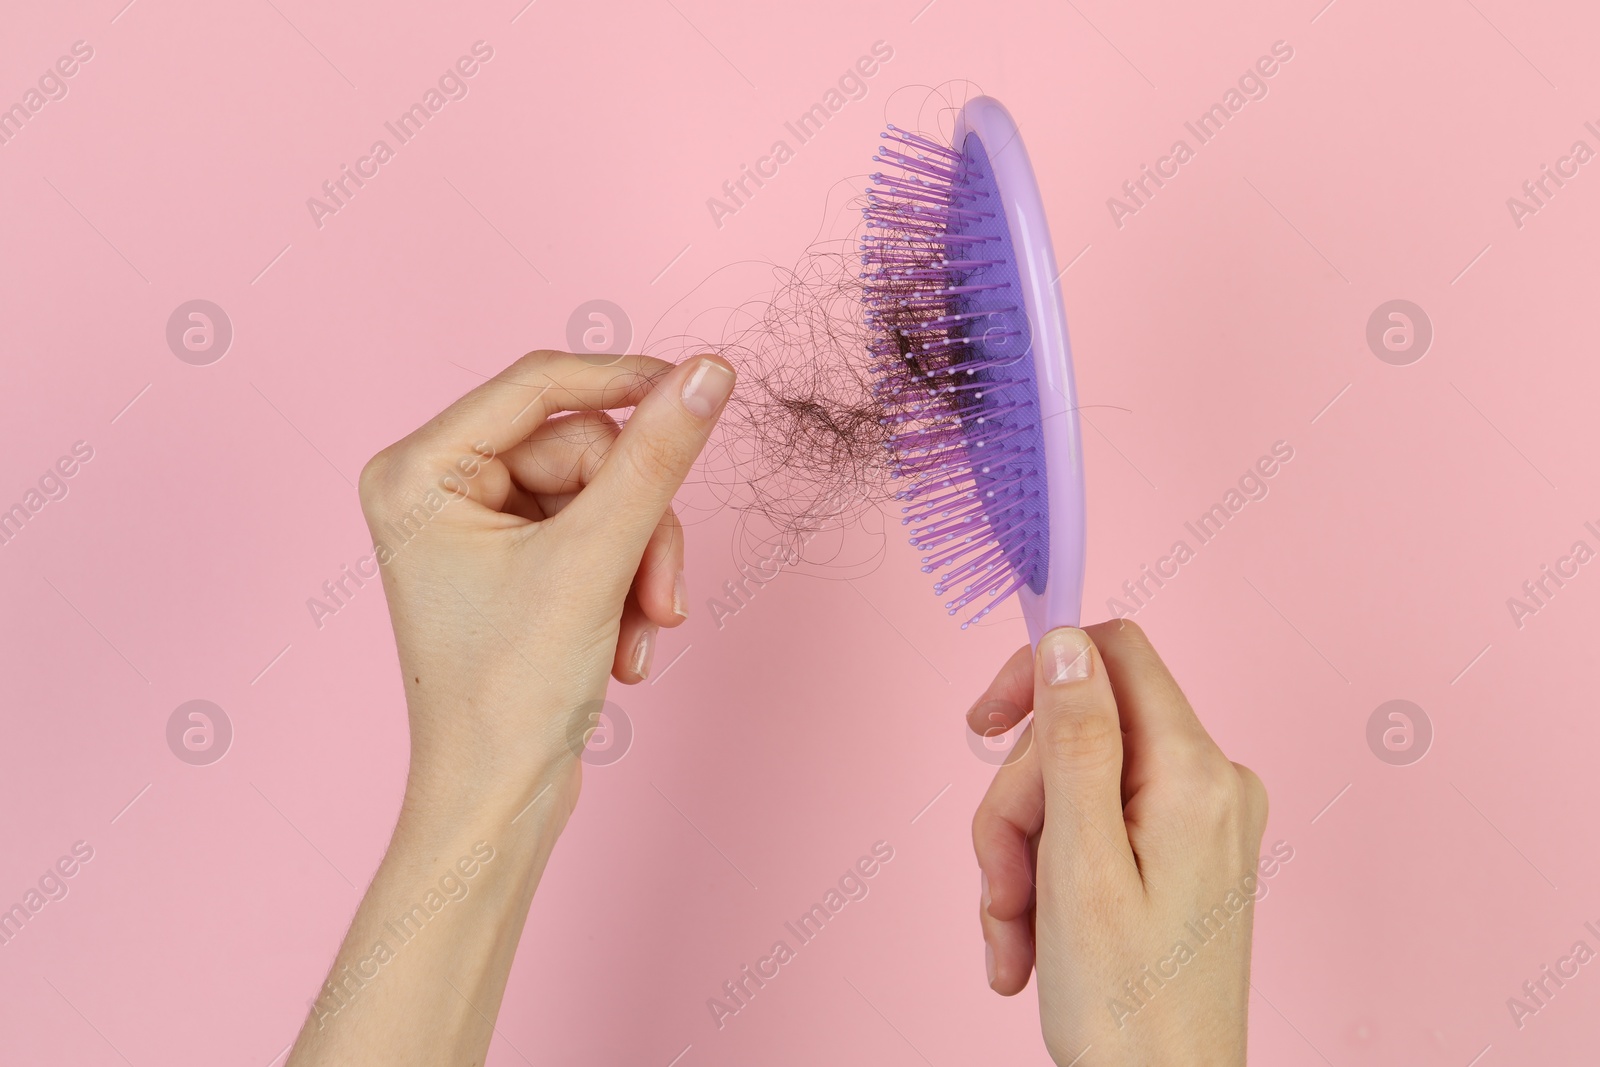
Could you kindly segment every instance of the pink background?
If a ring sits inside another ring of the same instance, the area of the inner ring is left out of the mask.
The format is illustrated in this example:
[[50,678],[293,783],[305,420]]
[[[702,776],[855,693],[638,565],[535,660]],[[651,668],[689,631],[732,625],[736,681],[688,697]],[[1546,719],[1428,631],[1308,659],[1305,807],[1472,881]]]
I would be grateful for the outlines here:
[[[1188,4],[843,2],[774,7],[703,0],[405,5],[148,0],[28,6],[11,0],[0,36],[0,103],[15,101],[78,39],[95,55],[0,153],[1,506],[10,507],[80,439],[95,455],[0,554],[5,722],[0,903],[9,906],[79,839],[95,856],[0,954],[0,1026],[8,1064],[279,1064],[389,834],[405,767],[405,724],[382,592],[371,586],[317,630],[304,603],[370,543],[350,484],[367,457],[530,347],[564,347],[569,313],[593,297],[625,307],[645,348],[762,289],[759,261],[792,264],[816,234],[829,196],[859,185],[881,124],[932,85],[964,78],[1005,101],[1022,124],[1052,218],[1088,424],[1091,619],[1280,439],[1295,457],[1139,614],[1227,753],[1259,770],[1273,793],[1269,835],[1295,849],[1258,908],[1250,1045],[1263,1065],[1572,1063],[1591,1052],[1600,975],[1591,965],[1519,1031],[1504,1002],[1600,921],[1592,677],[1600,566],[1591,564],[1518,629],[1505,602],[1600,520],[1592,322],[1600,185],[1592,163],[1518,228],[1505,202],[1600,119],[1594,16],[1577,5],[1454,0]],[[964,740],[961,713],[1024,633],[1014,606],[968,634],[944,617],[900,540],[857,535],[865,565],[787,570],[719,630],[703,600],[737,575],[734,516],[703,510],[691,536],[695,618],[661,640],[654,684],[612,692],[637,731],[625,760],[587,772],[584,796],[535,903],[490,1056],[493,1063],[1045,1064],[1033,992],[1005,1001],[985,989],[968,819],[993,771]],[[748,1008],[718,1031],[704,1004],[878,839],[896,859]],[[320,230],[304,204],[479,39],[495,53],[453,103]],[[895,57],[739,214],[715,226],[704,203],[880,39]],[[1281,39],[1295,54],[1227,127],[1119,229],[1105,203]],[[191,767],[167,749],[167,717],[188,699],[216,701],[236,731],[224,760]],[[219,363],[192,367],[167,349],[167,317],[195,297],[224,307],[236,336]],[[1394,697],[1423,707],[1436,734],[1424,760],[1394,767],[1368,749],[1367,717]],[[1396,297],[1422,306],[1436,335],[1420,362],[1389,366],[1366,346],[1368,315]]]

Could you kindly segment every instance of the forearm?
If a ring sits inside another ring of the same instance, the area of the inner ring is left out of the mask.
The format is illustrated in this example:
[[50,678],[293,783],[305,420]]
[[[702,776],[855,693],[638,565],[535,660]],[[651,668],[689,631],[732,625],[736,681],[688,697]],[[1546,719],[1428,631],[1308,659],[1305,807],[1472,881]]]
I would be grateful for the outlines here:
[[358,910],[286,1067],[315,1067],[319,1065],[481,1063],[490,1042],[508,974],[534,891],[576,796],[576,775],[570,764],[514,789],[485,793],[466,799],[417,788],[415,776],[387,853]]

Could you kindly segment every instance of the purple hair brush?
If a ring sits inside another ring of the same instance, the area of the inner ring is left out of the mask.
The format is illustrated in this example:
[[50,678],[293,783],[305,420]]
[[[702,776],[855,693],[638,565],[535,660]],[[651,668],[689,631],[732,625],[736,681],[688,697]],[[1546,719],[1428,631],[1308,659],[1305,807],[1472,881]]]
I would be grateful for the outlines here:
[[1027,153],[1009,112],[993,98],[977,97],[965,104],[956,120],[951,145],[889,125],[874,161],[896,170],[873,174],[861,247],[873,389],[883,408],[893,477],[909,483],[896,494],[924,566],[951,615],[968,614],[963,629],[1017,593],[1033,644],[1049,629],[1079,622],[1085,557],[1085,518],[1081,442],[1065,315],[1042,201]]

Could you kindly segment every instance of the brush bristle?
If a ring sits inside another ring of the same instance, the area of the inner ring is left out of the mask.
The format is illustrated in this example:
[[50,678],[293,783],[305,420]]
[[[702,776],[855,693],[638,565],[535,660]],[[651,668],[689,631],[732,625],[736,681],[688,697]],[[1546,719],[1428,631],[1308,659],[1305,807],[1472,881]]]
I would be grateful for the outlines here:
[[953,595],[944,606],[954,616],[982,603],[961,628],[982,618],[1022,587],[1043,590],[1049,538],[1042,438],[1028,322],[1006,217],[982,143],[970,135],[958,150],[890,125],[873,162],[896,168],[894,173],[875,173],[864,213],[867,231],[860,244],[873,387],[884,409],[892,476],[910,483],[896,494],[914,546],[924,551],[922,570],[937,575],[935,593]]

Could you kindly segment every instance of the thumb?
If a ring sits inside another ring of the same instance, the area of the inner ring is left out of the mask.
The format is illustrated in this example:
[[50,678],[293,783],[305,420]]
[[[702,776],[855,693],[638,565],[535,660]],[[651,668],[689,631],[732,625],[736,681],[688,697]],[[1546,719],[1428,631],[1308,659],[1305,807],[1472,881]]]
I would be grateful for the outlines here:
[[1046,834],[1066,844],[1075,854],[1107,846],[1132,861],[1133,854],[1123,816],[1121,793],[1123,750],[1119,712],[1104,663],[1087,632],[1074,627],[1060,627],[1043,635],[1035,656],[1034,735],[1045,792]]
[[705,355],[686,361],[658,379],[639,402],[595,476],[567,509],[582,512],[612,535],[622,537],[642,550],[704,446],[735,384],[735,371],[720,357]]

